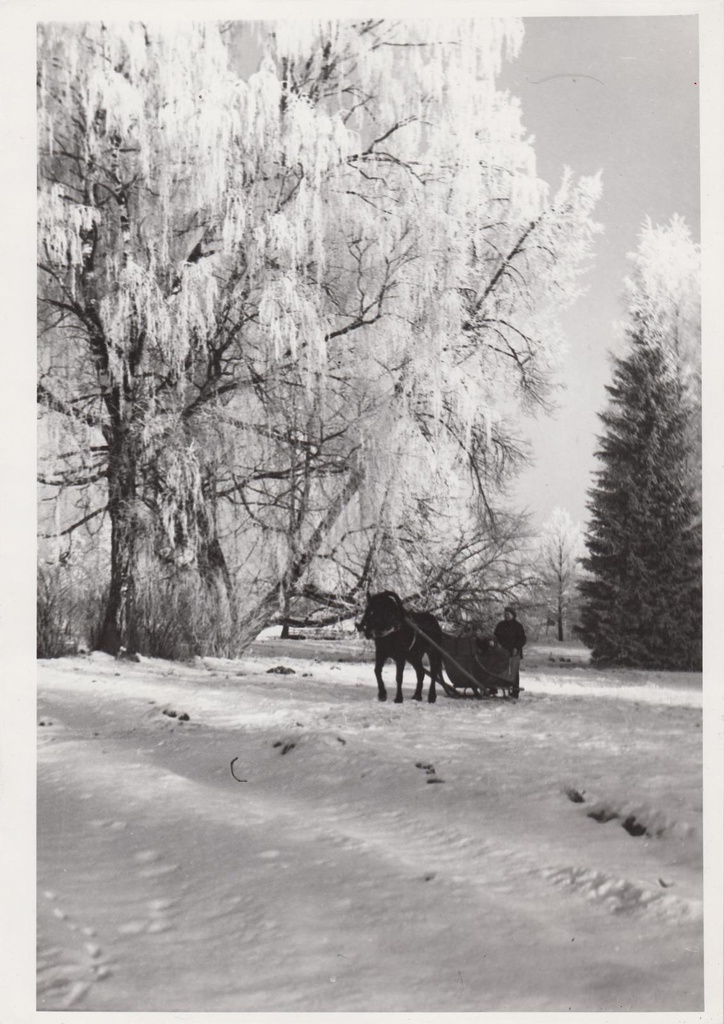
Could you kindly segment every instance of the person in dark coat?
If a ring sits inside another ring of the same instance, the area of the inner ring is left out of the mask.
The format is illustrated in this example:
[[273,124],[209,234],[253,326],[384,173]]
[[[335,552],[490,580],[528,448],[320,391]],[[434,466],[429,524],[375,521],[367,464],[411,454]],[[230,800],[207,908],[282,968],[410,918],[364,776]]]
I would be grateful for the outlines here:
[[523,626],[517,619],[517,614],[514,608],[509,606],[504,609],[504,619],[497,624],[494,631],[495,639],[500,646],[507,650],[511,658],[510,670],[513,683],[511,691],[512,696],[517,697],[520,689],[519,678],[519,667],[526,641],[526,636]]

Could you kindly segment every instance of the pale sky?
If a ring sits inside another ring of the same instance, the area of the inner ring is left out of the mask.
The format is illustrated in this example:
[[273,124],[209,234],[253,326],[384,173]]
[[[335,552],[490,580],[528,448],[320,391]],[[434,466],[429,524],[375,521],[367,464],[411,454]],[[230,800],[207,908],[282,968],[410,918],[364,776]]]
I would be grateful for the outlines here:
[[635,248],[639,229],[647,215],[656,223],[667,223],[675,212],[684,216],[698,242],[699,234],[698,18],[694,17],[651,16],[641,17],[525,18],[525,40],[520,57],[505,67],[499,84],[521,99],[524,125],[535,138],[539,174],[555,187],[565,164],[579,175],[603,170],[603,197],[596,213],[606,232],[597,240],[595,264],[585,280],[589,290],[562,318],[570,347],[561,376],[568,389],[559,396],[556,418],[541,417],[521,427],[535,445],[536,465],[523,474],[511,493],[517,504],[528,507],[540,525],[557,505],[567,509],[575,521],[584,521],[599,424],[596,413],[606,408],[605,384],[611,379],[607,351],[622,351],[613,322],[625,319],[620,293],[628,271],[626,254]]

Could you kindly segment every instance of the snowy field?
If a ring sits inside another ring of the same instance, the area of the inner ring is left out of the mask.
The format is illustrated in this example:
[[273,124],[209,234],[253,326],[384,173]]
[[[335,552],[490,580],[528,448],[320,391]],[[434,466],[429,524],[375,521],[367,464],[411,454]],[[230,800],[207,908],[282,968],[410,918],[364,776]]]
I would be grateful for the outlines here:
[[521,699],[411,701],[414,673],[407,668],[404,705],[377,702],[370,646],[359,641],[281,640],[265,636],[241,662],[204,659],[191,666],[157,661],[121,662],[100,654],[39,663],[38,913],[38,1009],[116,1011],[694,1011],[702,1008],[701,676],[684,674],[592,671],[578,649],[533,647],[523,666]]

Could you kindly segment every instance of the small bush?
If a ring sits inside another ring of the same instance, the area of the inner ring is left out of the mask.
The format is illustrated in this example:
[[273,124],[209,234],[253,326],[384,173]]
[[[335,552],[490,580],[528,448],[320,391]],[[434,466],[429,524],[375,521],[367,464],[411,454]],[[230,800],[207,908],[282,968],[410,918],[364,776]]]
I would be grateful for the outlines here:
[[73,645],[72,602],[69,598],[69,589],[60,579],[59,567],[55,566],[51,568],[40,568],[37,575],[36,630],[36,649],[38,658],[57,658],[67,654]]
[[[220,589],[206,587],[194,573],[179,571],[163,577],[156,566],[146,566],[137,589],[133,645],[138,652],[147,656],[173,660],[185,660],[198,655],[233,657],[240,653],[230,601]],[[68,561],[42,564],[39,568],[37,579],[37,657],[56,658],[76,653],[85,644],[92,650],[99,646],[108,594],[107,573],[92,573]]]
[[233,616],[227,599],[216,590],[205,587],[194,574],[177,573],[167,578],[146,578],[138,590],[136,601],[136,649],[147,656],[175,660],[185,660],[197,656],[233,657],[237,652]]
[[85,644],[91,645],[100,632],[104,602],[104,586],[88,575],[69,564],[54,563],[39,566],[37,577],[36,626],[36,652],[38,658],[56,658],[75,653]]

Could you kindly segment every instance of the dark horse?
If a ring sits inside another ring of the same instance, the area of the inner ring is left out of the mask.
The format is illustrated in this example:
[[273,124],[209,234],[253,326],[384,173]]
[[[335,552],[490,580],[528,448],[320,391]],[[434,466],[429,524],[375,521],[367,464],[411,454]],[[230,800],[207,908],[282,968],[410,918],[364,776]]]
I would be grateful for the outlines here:
[[378,685],[378,699],[383,702],[388,698],[382,675],[382,668],[389,658],[396,663],[396,680],[397,690],[394,703],[403,703],[402,685],[405,663],[409,662],[417,673],[417,684],[413,699],[421,701],[425,672],[422,659],[426,653],[429,658],[431,679],[428,692],[428,703],[436,702],[436,680],[442,681],[442,661],[440,653],[422,636],[413,628],[413,624],[440,646],[442,642],[442,630],[436,618],[430,613],[406,612],[398,595],[391,591],[385,591],[368,597],[367,607],[356,627],[366,638],[375,640],[375,666],[374,670]]

